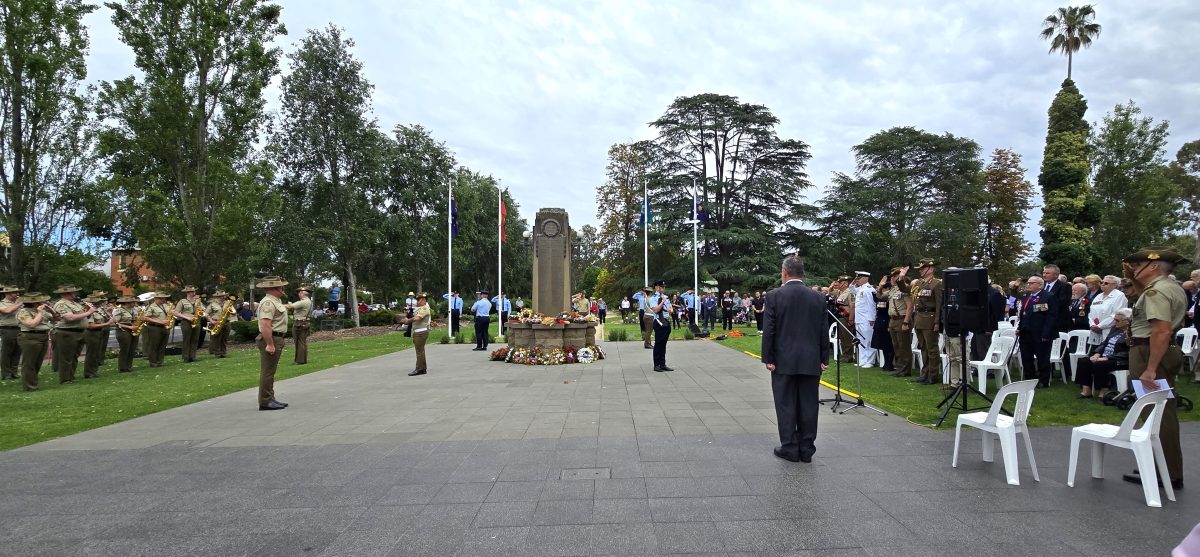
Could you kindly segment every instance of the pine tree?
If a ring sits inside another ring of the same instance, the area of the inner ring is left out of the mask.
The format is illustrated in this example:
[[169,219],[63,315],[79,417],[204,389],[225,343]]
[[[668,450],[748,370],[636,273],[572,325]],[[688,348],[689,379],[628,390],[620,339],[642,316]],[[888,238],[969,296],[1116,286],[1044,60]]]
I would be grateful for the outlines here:
[[1041,170],[1038,180],[1043,196],[1043,213],[1040,223],[1043,244],[1039,256],[1044,262],[1058,264],[1066,273],[1079,273],[1093,268],[1092,234],[1099,217],[1088,179],[1090,168],[1087,149],[1089,126],[1084,118],[1088,105],[1073,81],[1067,78],[1050,106],[1048,131]]

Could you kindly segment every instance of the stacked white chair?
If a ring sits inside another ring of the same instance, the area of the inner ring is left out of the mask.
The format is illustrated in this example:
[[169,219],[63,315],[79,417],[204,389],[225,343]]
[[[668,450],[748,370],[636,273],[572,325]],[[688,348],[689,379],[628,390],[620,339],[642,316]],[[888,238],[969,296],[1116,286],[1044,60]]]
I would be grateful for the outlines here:
[[914,370],[918,371],[917,375],[920,375],[919,372],[923,367],[924,363],[924,356],[919,347],[919,340],[917,335],[914,330],[912,337],[911,349],[913,356],[913,360],[915,364]]
[[[1151,507],[1162,507],[1156,479],[1160,478],[1169,500],[1175,501],[1174,491],[1167,473],[1165,458],[1159,436],[1159,432],[1165,405],[1173,402],[1168,399],[1169,388],[1145,394],[1131,408],[1120,426],[1105,424],[1090,424],[1073,428],[1071,440],[1069,471],[1067,485],[1073,488],[1078,460],[1080,443],[1084,440],[1093,441],[1092,452],[1092,478],[1103,478],[1104,445],[1108,445],[1131,450],[1134,454],[1141,477],[1146,504]],[[1147,405],[1154,407],[1140,428],[1135,429],[1136,421]]]
[[1185,366],[1184,373],[1194,369],[1198,356],[1200,356],[1200,342],[1198,342],[1198,333],[1195,327],[1181,329],[1177,335],[1179,344],[1184,357]]
[[1049,359],[1054,368],[1060,372],[1063,383],[1068,383],[1065,367],[1063,360],[1066,346],[1066,333],[1059,333],[1059,338],[1051,340],[1051,349]]
[[[1023,435],[1034,479],[1040,482],[1027,424],[1027,420],[1034,397],[1037,380],[1033,379],[1008,384],[1000,389],[988,411],[960,414],[957,419],[954,452],[952,462],[952,467],[957,467],[958,456],[962,427],[967,426],[979,429],[982,435],[982,457],[985,462],[994,462],[993,436],[999,437],[1007,482],[1011,485],[1019,485],[1018,452],[1016,441],[1017,434]],[[1012,417],[1001,414],[1002,406],[1006,398],[1014,394],[1017,398]]]
[[[1071,380],[1074,380],[1079,360],[1088,357],[1089,346],[1090,330],[1073,330],[1066,334],[1064,351],[1070,350],[1068,354],[1070,363],[1071,373]],[[1075,347],[1071,350],[1072,345]]]
[[987,353],[982,360],[968,362],[969,366],[977,371],[977,386],[985,395],[987,391],[987,375],[989,371],[994,373],[997,389],[1001,388],[1005,384],[1011,383],[1011,377],[1008,364],[1008,355],[1015,341],[1012,337],[1001,336],[994,339]]

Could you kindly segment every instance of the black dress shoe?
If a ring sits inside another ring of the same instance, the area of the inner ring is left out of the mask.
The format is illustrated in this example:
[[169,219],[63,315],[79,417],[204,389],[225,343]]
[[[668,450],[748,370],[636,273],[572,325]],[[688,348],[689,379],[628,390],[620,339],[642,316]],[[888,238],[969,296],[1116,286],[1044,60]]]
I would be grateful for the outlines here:
[[424,370],[413,370],[406,375],[411,376],[416,376],[425,374],[427,372]]
[[674,369],[669,367],[665,365],[661,366],[660,365],[661,371],[669,372],[670,371],[674,371]]
[[927,377],[922,376],[912,381],[914,383],[926,385],[931,384],[931,383]]
[[288,408],[289,404],[281,401],[275,400],[273,402],[286,408],[287,406]]
[[654,366],[653,369],[653,371],[658,372],[664,372],[665,370],[660,366]]
[[801,455],[799,458],[800,461],[804,463],[811,463],[812,461],[812,455]]
[[651,349],[654,347],[651,345],[644,345],[644,348],[647,349]]
[[[793,456],[783,452],[781,447],[777,447],[773,449],[774,455],[779,458],[793,462],[801,462],[801,457],[797,456]],[[811,456],[808,460],[811,461]]]
[[[1123,480],[1127,482],[1138,484],[1142,484],[1142,479],[1138,470],[1135,470],[1131,473],[1123,475]],[[1183,489],[1183,480],[1182,479],[1175,479],[1171,480],[1171,485],[1173,489]],[[1158,478],[1158,486],[1161,487],[1163,486],[1161,478]]]
[[278,410],[286,408],[286,406],[274,401],[271,401],[264,405],[260,405],[259,410],[262,411],[274,410]]

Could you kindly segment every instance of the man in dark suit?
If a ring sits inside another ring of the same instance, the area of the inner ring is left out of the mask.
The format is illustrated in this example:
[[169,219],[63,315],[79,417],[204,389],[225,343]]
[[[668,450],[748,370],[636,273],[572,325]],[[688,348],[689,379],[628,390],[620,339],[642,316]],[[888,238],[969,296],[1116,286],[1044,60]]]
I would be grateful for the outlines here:
[[1045,281],[1037,276],[1031,276],[1025,284],[1026,294],[1019,303],[1019,316],[1018,330],[1023,370],[1024,374],[1031,374],[1036,370],[1039,382],[1037,388],[1049,388],[1052,366],[1049,360],[1052,339],[1057,338],[1057,312],[1058,303],[1054,296],[1045,289]]
[[783,261],[781,273],[782,286],[768,293],[765,305],[761,360],[770,371],[781,446],[774,449],[775,456],[794,462],[811,462],[814,453],[819,403],[818,388],[820,377],[826,366],[831,348],[827,338],[825,298],[803,283],[804,270],[802,260],[796,255],[790,255]]
[[1071,293],[1071,285],[1060,278],[1062,273],[1057,265],[1050,264],[1043,267],[1042,277],[1044,284],[1044,289],[1055,298],[1056,305],[1052,310],[1055,321],[1055,331],[1060,332],[1069,332],[1072,328],[1070,313]]

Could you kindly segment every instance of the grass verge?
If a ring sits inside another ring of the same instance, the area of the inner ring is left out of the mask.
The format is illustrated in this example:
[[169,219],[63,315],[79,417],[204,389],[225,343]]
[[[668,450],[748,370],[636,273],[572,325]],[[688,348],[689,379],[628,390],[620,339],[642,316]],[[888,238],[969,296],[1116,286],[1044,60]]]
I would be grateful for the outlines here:
[[[198,361],[184,364],[178,356],[168,356],[162,368],[149,369],[144,358],[135,360],[133,373],[117,374],[115,359],[109,358],[100,370],[100,377],[95,379],[77,379],[75,384],[61,385],[47,362],[40,374],[40,389],[35,392],[22,392],[20,380],[0,382],[0,415],[5,416],[5,427],[0,428],[0,451],[65,436],[257,386],[259,365],[258,350],[231,350],[226,358],[216,359],[201,351]],[[398,333],[310,343],[308,363],[301,366],[293,364],[294,352],[290,340],[284,351],[276,377],[278,381],[397,351],[411,347],[411,339]],[[82,378],[82,360],[76,376]],[[245,403],[255,404],[252,396]]]
[[[857,365],[841,364],[842,384],[844,389],[861,395],[865,402],[918,425],[931,426],[942,412],[935,407],[945,396],[940,385],[921,385],[910,382],[912,378],[895,378],[876,368],[863,369],[861,373],[861,384]],[[1079,388],[1075,384],[1066,385],[1057,374],[1050,389],[1037,389],[1029,421],[1031,426],[1075,426],[1091,423],[1119,424],[1126,413],[1113,406],[1105,406],[1097,399],[1078,399]],[[715,342],[757,359],[761,349],[761,337],[750,328],[741,328],[748,336]],[[1176,391],[1196,402],[1200,402],[1200,384],[1185,380],[1177,382]],[[1180,421],[1200,421],[1200,410],[1186,411],[1179,410],[1178,414]],[[988,402],[973,395],[969,400],[972,408],[987,407]],[[953,409],[941,427],[952,428],[958,411]],[[835,383],[835,368],[831,366],[822,377],[825,382]],[[989,381],[989,394],[995,394],[995,381]],[[1010,398],[1009,409],[1015,399]],[[1014,380],[1020,380],[1019,375],[1014,375]]]

